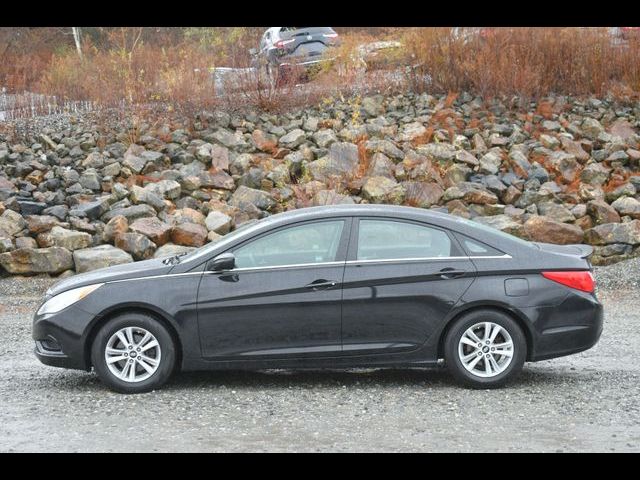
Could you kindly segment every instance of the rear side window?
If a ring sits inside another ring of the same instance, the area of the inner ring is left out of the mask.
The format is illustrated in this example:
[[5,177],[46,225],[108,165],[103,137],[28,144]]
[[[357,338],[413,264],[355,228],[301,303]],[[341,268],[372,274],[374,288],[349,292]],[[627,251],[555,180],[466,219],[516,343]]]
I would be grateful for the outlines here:
[[357,260],[409,259],[414,258],[449,257],[453,251],[450,238],[444,231],[422,225],[392,220],[360,220],[358,232]]
[[464,249],[469,256],[500,256],[504,255],[504,253],[486,244],[470,238],[463,235],[460,235]]

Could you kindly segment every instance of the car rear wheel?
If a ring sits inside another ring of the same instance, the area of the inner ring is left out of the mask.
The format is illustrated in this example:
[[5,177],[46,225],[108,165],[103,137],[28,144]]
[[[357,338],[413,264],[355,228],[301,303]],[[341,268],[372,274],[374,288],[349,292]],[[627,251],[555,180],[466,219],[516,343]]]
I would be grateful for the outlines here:
[[94,368],[100,379],[113,390],[123,393],[143,393],[160,387],[168,380],[174,368],[176,356],[173,340],[165,327],[154,318],[148,315],[139,313],[132,313],[114,317],[101,327],[96,336],[92,346],[91,357]]
[[469,313],[458,319],[448,332],[444,344],[445,361],[449,370],[456,379],[467,386],[474,388],[492,388],[502,386],[520,372],[526,357],[526,339],[519,325],[509,316],[501,312],[490,310],[482,310]]

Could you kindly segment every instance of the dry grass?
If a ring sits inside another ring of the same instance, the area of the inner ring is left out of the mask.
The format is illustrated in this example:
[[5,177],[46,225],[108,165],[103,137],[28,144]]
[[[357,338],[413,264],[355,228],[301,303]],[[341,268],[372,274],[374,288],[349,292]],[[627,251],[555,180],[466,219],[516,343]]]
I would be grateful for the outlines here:
[[[314,88],[302,92],[291,82],[275,87],[256,74],[248,74],[226,86],[236,94],[216,96],[209,68],[217,66],[247,67],[248,63],[246,47],[255,43],[260,32],[255,29],[233,27],[223,36],[209,37],[209,30],[193,29],[177,43],[163,46],[141,41],[136,29],[114,29],[108,47],[86,44],[83,61],[69,48],[47,53],[41,49],[6,55],[0,67],[0,81],[12,91],[28,90],[72,100],[88,100],[104,106],[128,106],[162,104],[163,108],[185,113],[218,106],[229,109],[247,106],[261,110],[275,111],[317,103],[322,98],[374,91],[386,93],[410,90],[443,93],[467,91],[486,97],[518,94],[523,106],[528,100],[543,97],[552,93],[574,95],[602,95],[612,92],[615,96],[636,98],[640,87],[640,48],[637,41],[624,46],[613,45],[606,29],[554,28],[497,28],[488,36],[473,35],[469,29],[433,28],[409,28],[378,31],[341,31],[342,44],[335,53],[335,61],[326,63],[314,79]],[[381,39],[394,39],[403,42],[404,49],[391,51],[379,62],[385,68],[398,74],[392,77],[379,69],[365,72],[362,63],[354,53],[359,45]],[[553,112],[549,105],[540,102],[537,113],[548,119]],[[443,116],[433,127],[449,129]],[[446,110],[456,101],[454,95],[447,100]]]

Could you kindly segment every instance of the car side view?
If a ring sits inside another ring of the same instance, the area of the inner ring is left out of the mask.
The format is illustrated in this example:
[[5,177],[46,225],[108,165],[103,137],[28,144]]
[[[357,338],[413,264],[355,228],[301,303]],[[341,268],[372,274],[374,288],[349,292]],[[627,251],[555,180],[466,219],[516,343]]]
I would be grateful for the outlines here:
[[184,255],[106,268],[67,278],[50,289],[33,319],[36,356],[47,365],[95,371],[104,383],[118,392],[136,393],[161,387],[175,371],[283,368],[419,367],[435,365],[442,358],[455,379],[470,387],[489,388],[503,385],[521,371],[523,363],[571,354],[591,348],[599,339],[603,323],[603,309],[595,294],[589,258],[593,248],[583,245],[556,245],[528,242],[477,223],[432,210],[382,205],[338,205],[308,208],[277,214],[241,227],[216,242]]

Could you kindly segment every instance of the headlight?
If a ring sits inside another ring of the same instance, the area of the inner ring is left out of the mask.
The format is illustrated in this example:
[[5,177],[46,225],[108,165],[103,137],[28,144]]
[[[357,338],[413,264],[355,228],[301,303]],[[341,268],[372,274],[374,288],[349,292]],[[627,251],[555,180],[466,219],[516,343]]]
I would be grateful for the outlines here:
[[44,303],[38,310],[37,315],[51,314],[56,313],[81,300],[104,284],[100,283],[74,289],[67,291],[55,296]]

